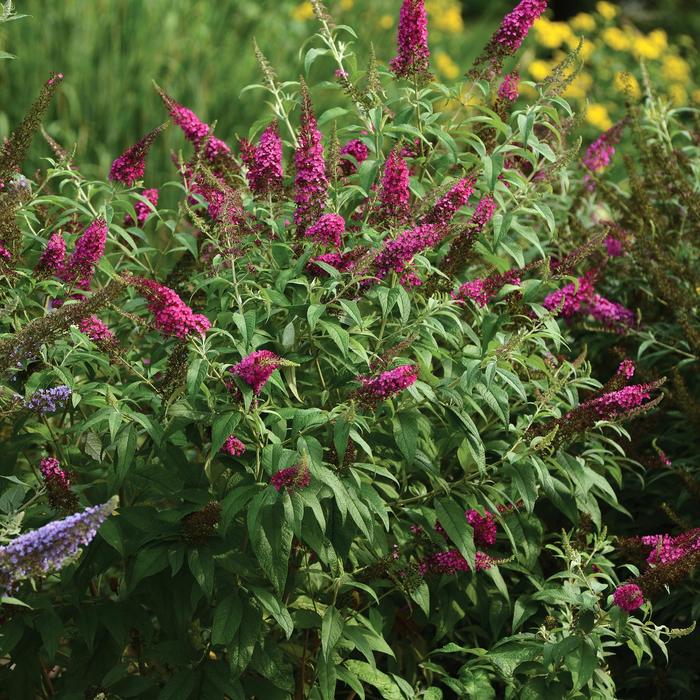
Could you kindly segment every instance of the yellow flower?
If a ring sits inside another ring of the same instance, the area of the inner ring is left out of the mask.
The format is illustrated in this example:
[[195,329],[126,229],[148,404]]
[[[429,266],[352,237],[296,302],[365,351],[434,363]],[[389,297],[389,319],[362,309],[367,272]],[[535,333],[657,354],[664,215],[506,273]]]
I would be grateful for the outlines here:
[[340,6],[341,10],[349,10],[353,8],[354,4],[354,0],[340,0]]
[[545,18],[541,17],[534,23],[534,27],[536,34],[536,38],[539,43],[546,48],[551,49],[559,48],[562,44],[573,36],[571,28],[565,22],[553,22]]
[[440,73],[448,80],[452,80],[456,78],[460,75],[460,68],[446,52],[440,50],[435,53],[435,64],[438,71]]
[[580,72],[567,87],[563,93],[564,97],[572,99],[583,99],[587,96],[591,89],[594,81],[589,73]]
[[647,38],[662,52],[668,48],[668,37],[665,31],[661,29],[657,29],[650,32]]
[[690,67],[686,61],[679,56],[669,55],[664,60],[661,68],[662,74],[666,80],[678,82],[689,82],[690,78]]
[[449,33],[460,33],[464,27],[461,11],[461,5],[455,0],[429,0],[426,4],[426,9],[430,17],[432,28]]
[[606,107],[601,104],[595,103],[588,106],[586,114],[586,121],[600,131],[605,131],[611,128],[613,124]]
[[310,1],[305,1],[293,8],[291,13],[293,18],[298,21],[305,21],[312,18],[314,16],[313,7]]
[[633,51],[638,57],[652,60],[656,60],[662,55],[663,51],[654,40],[647,36],[639,35],[633,41]]
[[550,73],[554,64],[550,62],[540,59],[536,59],[530,63],[528,69],[533,78],[537,81],[543,81]]
[[585,13],[579,13],[570,20],[570,26],[574,31],[587,32],[591,32],[595,30],[596,26],[595,20],[592,15]]
[[618,15],[618,11],[616,6],[609,2],[601,1],[596,4],[596,9],[599,14],[606,20],[610,20],[614,19]]
[[693,91],[692,96],[692,101],[695,103],[700,104],[700,89],[697,89]]
[[682,84],[674,83],[669,86],[668,91],[669,96],[673,105],[678,107],[686,105],[688,100],[687,92],[685,88]]
[[603,41],[611,48],[616,51],[626,51],[630,49],[630,39],[622,30],[617,27],[610,27],[603,30],[601,34]]
[[393,27],[394,23],[394,17],[388,14],[384,14],[379,19],[379,26],[384,29],[389,29]]
[[641,89],[638,81],[634,76],[628,73],[620,72],[616,72],[614,77],[613,84],[614,87],[618,92],[623,93],[629,88],[631,96],[634,100],[638,100],[641,96]]

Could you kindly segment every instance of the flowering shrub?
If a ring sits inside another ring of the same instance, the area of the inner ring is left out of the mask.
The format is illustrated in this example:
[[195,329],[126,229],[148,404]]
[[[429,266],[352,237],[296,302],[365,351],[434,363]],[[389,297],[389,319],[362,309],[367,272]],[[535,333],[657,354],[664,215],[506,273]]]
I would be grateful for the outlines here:
[[[600,232],[569,247],[556,235],[559,217],[581,234],[574,212],[609,194],[622,209],[625,195],[576,159],[564,64],[525,107],[513,106],[511,61],[547,2],[523,0],[506,16],[471,71],[469,89],[481,98],[473,112],[439,110],[444,99],[459,102],[465,86],[433,82],[423,0],[403,0],[393,61],[370,53],[360,69],[350,27],[338,25],[317,0],[312,5],[319,28],[304,56],[307,73],[321,54],[333,58],[336,106],[317,115],[313,84],[280,80],[260,48],[255,49],[272,111],[256,124],[261,137],[227,145],[200,117],[159,88],[169,119],[185,138],[173,160],[174,183],[141,182],[142,159],[158,147],[160,127],[116,157],[107,181],[90,181],[56,142],[50,167],[33,184],[16,173],[56,80],[52,79],[0,155],[0,242],[3,246],[0,333],[2,455],[0,582],[3,587],[0,677],[10,696],[212,698],[615,697],[634,661],[620,652],[631,647],[638,663],[686,632],[651,622],[652,597],[661,594],[659,566],[694,563],[697,537],[640,541],[644,547],[666,547],[640,576],[607,533],[608,513],[628,511],[618,499],[620,475],[634,464],[621,449],[625,420],[654,418],[662,395],[663,375],[645,369],[637,383],[635,364],[625,356],[593,378],[584,353],[571,355],[564,339],[592,319],[613,341],[643,332],[623,290],[582,270],[603,238]],[[167,187],[182,193],[176,210],[163,208],[152,191]],[[675,179],[688,212],[696,196]]]

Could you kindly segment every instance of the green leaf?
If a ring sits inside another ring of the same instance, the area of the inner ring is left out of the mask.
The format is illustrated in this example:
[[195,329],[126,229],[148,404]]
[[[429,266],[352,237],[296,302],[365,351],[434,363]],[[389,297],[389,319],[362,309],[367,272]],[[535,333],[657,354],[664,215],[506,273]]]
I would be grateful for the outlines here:
[[294,624],[290,614],[286,608],[267,590],[256,587],[251,587],[250,589],[266,610],[273,616],[285,633],[287,639],[290,639],[294,629]]
[[436,515],[442,526],[452,541],[457,547],[462,555],[467,561],[472,570],[475,571],[475,555],[476,551],[473,538],[473,528],[467,523],[464,508],[451,499],[443,499],[435,502]]
[[318,684],[321,694],[322,700],[335,700],[336,696],[335,690],[337,681],[336,665],[333,661],[320,658],[317,663]]
[[566,666],[571,672],[574,685],[574,690],[579,690],[588,684],[594,673],[598,665],[597,653],[591,644],[587,639],[582,639],[578,649],[566,656]]
[[344,625],[343,619],[337,609],[331,606],[327,608],[324,614],[321,631],[322,648],[324,657],[327,661],[331,658],[331,654],[342,634]]
[[372,667],[369,663],[357,660],[346,660],[344,663],[345,668],[363,682],[374,686],[379,692],[383,700],[404,700],[404,696],[400,689],[393,679],[388,675],[376,668]]
[[242,415],[239,411],[232,411],[216,417],[212,427],[212,434],[211,455],[216,455],[225,441],[233,432],[235,428],[240,422]]
[[214,576],[214,561],[210,552],[205,549],[196,549],[188,551],[188,562],[189,568],[203,592],[209,600],[213,594]]
[[214,612],[211,634],[212,644],[228,645],[234,639],[240,625],[243,611],[240,599],[236,592],[232,592],[218,603]]
[[49,609],[41,613],[35,620],[36,627],[40,634],[44,648],[49,662],[53,662],[58,648],[61,635],[63,628],[63,624],[59,616],[54,611]]
[[318,320],[322,316],[326,309],[325,305],[321,304],[313,304],[308,307],[307,312],[307,320],[312,331],[315,329]]
[[288,571],[288,563],[293,535],[293,531],[290,525],[293,521],[293,517],[288,521],[279,502],[271,506],[265,504],[270,497],[275,498],[275,491],[269,488],[254,498],[248,511],[247,522],[250,539],[253,550],[263,570],[279,594],[283,593]]
[[132,570],[130,587],[132,591],[141,580],[160,572],[168,566],[168,554],[167,549],[160,547],[149,547],[140,550],[137,555]]
[[394,436],[397,445],[409,464],[413,463],[416,455],[418,439],[418,421],[420,417],[420,412],[414,409],[414,410],[398,412],[392,419]]

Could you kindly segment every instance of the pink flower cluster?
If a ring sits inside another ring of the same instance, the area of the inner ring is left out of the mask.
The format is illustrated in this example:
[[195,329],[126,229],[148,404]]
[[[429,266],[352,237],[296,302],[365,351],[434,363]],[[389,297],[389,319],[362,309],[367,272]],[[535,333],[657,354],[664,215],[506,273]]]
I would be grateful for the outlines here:
[[220,160],[222,156],[229,156],[231,151],[227,144],[214,136],[209,137],[212,130],[210,126],[204,122],[191,110],[177,103],[165,95],[163,98],[169,110],[173,123],[180,127],[187,139],[198,149],[205,140],[207,141],[203,154],[206,159],[213,164]]
[[391,272],[402,273],[417,253],[434,246],[442,240],[444,231],[434,224],[424,224],[404,231],[395,239],[391,239],[385,242],[374,262],[377,277],[381,279]]
[[305,94],[304,99],[299,137],[299,145],[295,152],[295,198],[296,208],[294,214],[294,222],[301,232],[320,218],[327,198],[328,183],[323,152],[322,136],[318,128],[309,97]]
[[618,586],[613,595],[613,604],[621,608],[627,612],[631,612],[644,604],[644,600],[643,593],[640,587],[632,583],[628,583]]
[[312,225],[306,230],[305,235],[320,244],[340,248],[342,244],[342,236],[345,231],[345,221],[342,216],[335,213],[328,213],[321,216],[316,223]]
[[0,245],[0,259],[3,260],[7,261],[11,260],[12,256],[11,252],[1,244]]
[[624,379],[630,379],[634,376],[636,369],[634,361],[629,359],[624,359],[620,364],[617,370],[616,375]]
[[577,284],[571,283],[558,290],[547,295],[543,303],[544,307],[551,311],[560,309],[559,314],[566,319],[571,319],[577,315],[589,315],[608,329],[620,333],[635,325],[635,315],[631,310],[596,293],[589,277],[580,277]]
[[[354,174],[357,170],[357,166],[366,160],[369,154],[368,147],[359,139],[353,139],[346,143],[340,150],[341,159],[340,164],[343,174],[347,176]],[[349,158],[344,158],[341,156],[351,156],[354,161]]]
[[307,487],[311,481],[311,474],[306,465],[297,465],[280,470],[271,477],[270,484],[279,492],[282,488],[286,487],[288,492]]
[[[424,558],[419,564],[419,572],[424,576],[429,573],[434,574],[442,574],[453,575],[459,572],[470,572],[471,568],[466,560],[457,549],[451,549],[444,552],[436,552]],[[475,560],[476,571],[487,569],[492,567],[494,562],[488,555],[480,551],[476,551]]]
[[[143,226],[147,219],[153,212],[147,203],[139,200],[134,205],[135,212],[137,218],[136,222],[139,227]],[[142,190],[141,195],[151,203],[154,207],[157,206],[159,197],[159,192],[157,188],[151,188]],[[127,227],[135,224],[133,219],[128,213],[125,217],[124,222]]]
[[245,446],[240,439],[233,435],[229,435],[221,448],[222,453],[235,457],[244,454],[245,450]]
[[523,0],[508,14],[504,18],[492,41],[499,46],[505,54],[512,55],[519,49],[536,19],[542,15],[547,8],[547,0]]
[[474,189],[474,182],[473,178],[463,178],[458,182],[441,198],[436,203],[433,208],[421,223],[428,224],[434,224],[441,227],[448,226],[457,211],[466,204]]
[[456,292],[453,292],[452,297],[458,302],[463,302],[470,299],[482,307],[486,306],[500,291],[507,284],[520,285],[520,278],[517,270],[511,270],[501,274],[495,273],[483,279],[479,278],[462,284]]
[[477,231],[475,232],[480,232],[493,217],[497,208],[497,205],[495,199],[492,195],[486,195],[480,199],[470,221],[471,227]]
[[247,178],[250,189],[256,195],[263,196],[281,189],[283,176],[282,161],[282,142],[279,135],[277,123],[273,122],[262,133],[256,147],[244,140],[241,141],[241,157],[247,168]]
[[149,150],[156,138],[164,128],[163,124],[144,136],[135,144],[114,160],[110,168],[109,179],[123,184],[130,188],[137,181],[143,178],[145,171],[145,159]]
[[92,315],[80,321],[78,325],[80,331],[89,337],[93,342],[110,342],[114,341],[115,337],[106,324],[96,316]]
[[36,270],[37,274],[48,276],[61,274],[65,263],[66,251],[66,245],[65,240],[60,232],[54,232],[50,237],[47,243],[46,247],[39,260]]
[[155,281],[142,278],[132,278],[133,285],[146,297],[149,310],[154,315],[154,325],[162,333],[167,336],[172,336],[182,339],[193,333],[204,334],[212,325],[206,316],[194,313],[190,307],[186,305],[175,291]]
[[95,266],[104,253],[108,231],[108,227],[105,219],[97,218],[90,224],[76,242],[73,252],[62,270],[62,276],[65,281],[71,283],[82,289],[89,289],[94,273]]
[[235,365],[231,366],[228,371],[238,376],[250,386],[255,394],[258,395],[265,384],[274,372],[281,365],[281,358],[274,353],[268,350],[259,350],[251,353]]
[[379,197],[381,213],[386,217],[400,221],[406,221],[409,203],[409,174],[408,167],[404,160],[396,151],[392,150],[389,155],[385,164]]
[[495,519],[492,513],[486,510],[483,516],[476,509],[470,509],[464,513],[468,523],[472,526],[474,533],[474,541],[477,546],[491,546],[496,542],[497,528]]
[[518,72],[514,71],[505,76],[497,92],[498,98],[504,101],[513,102],[518,98],[519,94],[520,77]]
[[70,481],[67,474],[61,467],[58,459],[52,457],[48,457],[40,460],[40,471],[44,480],[47,484],[50,482],[63,489],[68,489],[70,485]]
[[341,272],[346,272],[352,268],[356,261],[356,256],[353,251],[346,253],[331,252],[319,255],[310,259],[308,266],[309,271],[318,276],[326,276],[326,271],[313,263],[322,262],[335,268]]
[[594,172],[602,170],[610,164],[615,153],[615,147],[620,141],[625,122],[623,121],[618,123],[603,133],[593,142],[589,146],[583,158],[583,163],[590,171]]
[[416,78],[423,80],[430,78],[429,67],[430,52],[428,45],[428,36],[427,15],[424,0],[404,0],[400,11],[397,38],[397,56],[391,60],[390,67],[397,77],[410,78]]
[[651,384],[640,384],[627,386],[615,391],[609,392],[581,404],[578,408],[585,411],[591,411],[601,419],[608,420],[640,406],[651,397],[651,390],[656,387]]
[[643,544],[652,548],[647,558],[647,563],[650,565],[667,564],[678,560],[692,552],[700,550],[700,528],[696,528],[676,536],[672,536],[667,534],[643,536],[640,539]]
[[358,376],[357,378],[363,385],[359,392],[362,398],[368,399],[376,401],[386,399],[398,393],[412,385],[417,379],[418,374],[415,365],[402,365],[390,370],[386,371],[375,377]]

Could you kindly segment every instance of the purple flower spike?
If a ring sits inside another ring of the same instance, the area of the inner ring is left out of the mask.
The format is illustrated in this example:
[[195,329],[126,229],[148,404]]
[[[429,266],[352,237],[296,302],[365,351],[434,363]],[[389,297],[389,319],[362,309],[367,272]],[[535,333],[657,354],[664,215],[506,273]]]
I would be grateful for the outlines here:
[[115,509],[119,503],[116,496],[106,503],[88,508],[82,512],[71,515],[62,520],[51,522],[41,528],[21,535],[0,548],[0,591],[11,592],[18,582],[28,578],[43,577],[58,571],[78,555],[81,547],[85,546],[91,542],[100,526]]
[[62,408],[68,401],[72,394],[71,388],[65,385],[60,385],[47,389],[39,389],[30,397],[25,402],[25,407],[30,410],[34,411],[41,416],[47,415],[49,413],[54,413],[58,408]]

